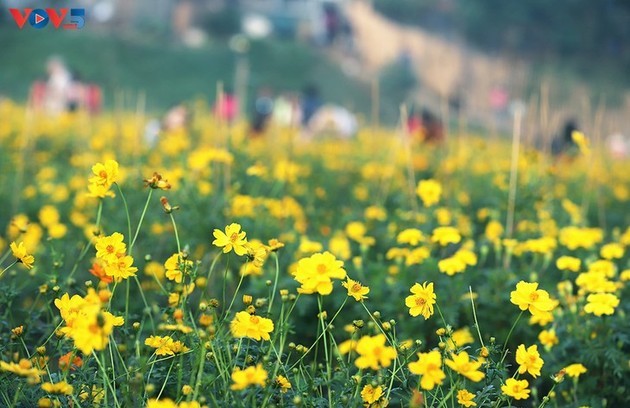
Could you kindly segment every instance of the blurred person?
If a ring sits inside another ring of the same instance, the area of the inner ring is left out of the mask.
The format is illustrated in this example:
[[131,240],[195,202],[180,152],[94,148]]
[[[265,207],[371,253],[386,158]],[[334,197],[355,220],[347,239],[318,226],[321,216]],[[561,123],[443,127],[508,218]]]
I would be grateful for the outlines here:
[[87,86],[82,82],[80,72],[74,71],[71,75],[71,79],[68,87],[67,94],[67,104],[66,109],[70,112],[75,112],[80,109],[84,108],[86,104],[86,90]]
[[64,112],[68,105],[68,96],[72,80],[71,74],[64,63],[61,58],[54,56],[49,59],[47,63],[47,71],[48,75],[46,83],[45,98],[44,106],[48,113],[52,115],[58,115]]
[[336,5],[332,3],[323,3],[324,17],[324,21],[326,33],[326,45],[333,45],[340,31],[341,27],[341,17],[338,9]]
[[438,144],[443,142],[445,138],[444,131],[444,126],[441,120],[436,116],[431,111],[427,109],[423,109],[420,118],[420,125],[422,133],[422,140],[429,143],[433,143]]
[[271,89],[267,87],[263,87],[259,91],[254,103],[254,110],[250,125],[251,137],[257,137],[262,136],[267,127],[273,111],[274,102],[273,102]]
[[606,145],[609,153],[612,158],[618,160],[624,160],[630,157],[630,141],[623,134],[619,132],[615,132],[606,138]]
[[296,95],[290,94],[280,94],[274,101],[272,118],[274,123],[284,127],[297,127],[301,122],[301,115],[299,101]]
[[567,154],[571,156],[577,154],[577,147],[572,137],[572,133],[578,130],[578,126],[576,120],[572,118],[565,121],[563,128],[560,134],[553,139],[551,147],[551,152],[553,156],[567,155]]
[[180,103],[181,104],[176,105],[169,109],[163,119],[162,127],[166,131],[175,131],[183,129],[187,126],[189,114],[188,110],[185,105]]
[[226,123],[230,124],[234,122],[238,115],[238,108],[239,104],[236,96],[233,92],[231,88],[227,87],[226,86],[226,90],[223,94],[221,99],[217,101],[214,108],[214,112],[215,116]]
[[301,122],[303,127],[308,127],[309,122],[316,112],[320,109],[323,104],[322,100],[319,95],[319,90],[315,85],[311,84],[305,87],[303,91],[301,103]]
[[349,139],[355,136],[358,130],[358,124],[355,115],[344,107],[332,104],[328,104],[321,107],[313,116],[309,122],[307,127],[303,128],[302,138],[306,140],[311,140],[316,137],[324,137],[329,136],[336,137],[340,139]]

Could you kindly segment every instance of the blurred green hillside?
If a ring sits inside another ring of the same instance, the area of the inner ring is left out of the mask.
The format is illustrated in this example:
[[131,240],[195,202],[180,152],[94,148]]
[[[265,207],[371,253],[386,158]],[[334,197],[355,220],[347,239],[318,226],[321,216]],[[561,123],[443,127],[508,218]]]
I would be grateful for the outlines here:
[[[80,74],[84,81],[101,84],[104,90],[107,106],[112,108],[115,92],[122,91],[135,96],[142,92],[146,93],[148,111],[160,111],[182,101],[200,97],[212,102],[215,98],[217,81],[232,87],[237,56],[224,41],[193,49],[174,44],[144,41],[138,38],[105,37],[86,30],[77,31],[17,29],[13,26],[0,27],[1,66],[0,71],[0,94],[19,101],[25,101],[32,81],[45,78],[45,61],[52,55],[61,56],[70,68]],[[270,86],[275,92],[288,91],[300,91],[306,84],[313,83],[317,85],[326,101],[341,103],[360,112],[370,112],[369,86],[349,78],[321,52],[292,41],[266,40],[251,43],[248,55],[249,67],[249,101],[260,86]]]

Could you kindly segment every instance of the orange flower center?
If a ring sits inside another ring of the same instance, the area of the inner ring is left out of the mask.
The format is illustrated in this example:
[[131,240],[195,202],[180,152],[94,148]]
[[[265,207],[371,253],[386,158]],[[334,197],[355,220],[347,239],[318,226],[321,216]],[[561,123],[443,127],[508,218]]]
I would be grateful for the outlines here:
[[99,177],[103,178],[104,179],[108,178],[107,177],[107,172],[105,170],[101,170],[99,173]]
[[360,292],[362,288],[362,285],[358,283],[356,283],[352,285],[351,290],[353,292]]
[[254,324],[258,324],[260,320],[258,316],[251,316],[250,318],[250,322]]
[[415,302],[416,306],[423,306],[427,303],[426,302],[424,298],[419,298],[419,297],[415,299]]
[[319,274],[323,274],[326,273],[327,269],[326,265],[324,264],[318,264],[316,269]]
[[238,240],[238,233],[235,232],[230,235],[230,241],[234,243],[235,242]]
[[539,296],[540,295],[536,292],[531,292],[529,296],[530,301],[532,301],[533,302],[538,300]]
[[115,247],[114,246],[110,244],[111,245],[107,245],[106,250],[109,254],[114,253],[115,249]]

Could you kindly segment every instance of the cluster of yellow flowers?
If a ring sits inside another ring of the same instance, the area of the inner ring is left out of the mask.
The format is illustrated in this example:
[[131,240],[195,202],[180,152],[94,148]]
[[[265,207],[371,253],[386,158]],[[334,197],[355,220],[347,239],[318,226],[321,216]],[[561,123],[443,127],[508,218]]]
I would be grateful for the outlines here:
[[103,269],[105,275],[113,278],[117,281],[128,278],[135,275],[137,271],[136,267],[132,266],[133,262],[133,257],[126,254],[127,248],[122,234],[116,232],[109,236],[97,237],[95,241],[96,257],[100,264],[99,266]]
[[110,291],[104,290],[97,293],[94,289],[90,288],[84,297],[77,295],[71,297],[66,293],[54,302],[60,313],[66,325],[59,330],[63,335],[73,340],[76,348],[86,355],[96,351],[105,349],[109,341],[109,337],[116,326],[124,325],[124,319],[113,315],[104,309],[111,295]]

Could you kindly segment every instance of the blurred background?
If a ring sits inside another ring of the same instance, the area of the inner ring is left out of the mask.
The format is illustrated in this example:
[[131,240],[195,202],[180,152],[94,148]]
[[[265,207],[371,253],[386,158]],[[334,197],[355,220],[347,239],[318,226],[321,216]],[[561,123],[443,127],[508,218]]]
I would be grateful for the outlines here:
[[[103,109],[136,109],[139,103],[149,112],[163,112],[183,102],[200,99],[215,105],[220,92],[236,94],[239,115],[250,115],[258,95],[301,95],[312,90],[322,101],[344,107],[365,123],[396,125],[402,103],[412,110],[426,110],[448,123],[458,120],[493,131],[509,130],[513,109],[525,109],[538,127],[533,133],[555,132],[571,118],[578,118],[583,128],[594,127],[598,112],[606,117],[604,133],[630,133],[623,116],[630,114],[630,1],[620,0],[527,0],[135,0],[85,0],[63,1],[29,0],[0,0],[0,95],[23,103],[33,96],[33,84],[47,79],[49,58],[56,55],[74,77],[98,87]],[[81,30],[17,27],[8,9],[35,8],[85,8],[86,24]]]

